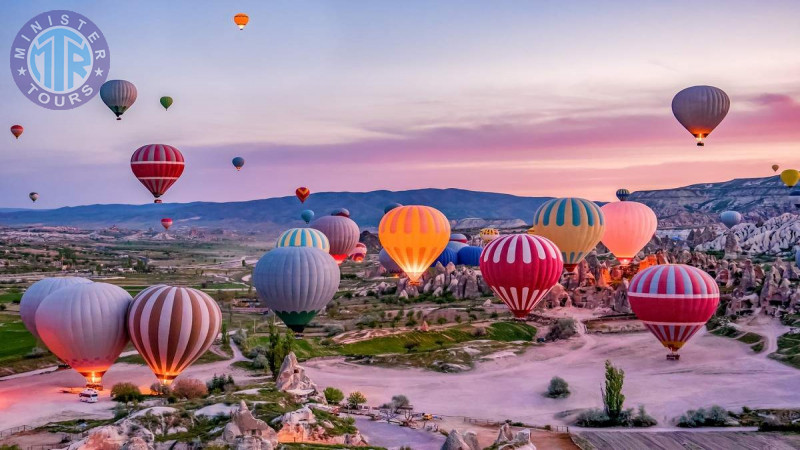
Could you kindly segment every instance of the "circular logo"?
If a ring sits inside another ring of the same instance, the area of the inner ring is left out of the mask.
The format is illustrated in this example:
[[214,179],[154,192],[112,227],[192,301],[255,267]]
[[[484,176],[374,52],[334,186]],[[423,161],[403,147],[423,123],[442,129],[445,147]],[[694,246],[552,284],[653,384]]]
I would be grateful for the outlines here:
[[54,10],[40,14],[27,22],[17,34],[11,47],[10,62],[11,73],[20,91],[33,102],[48,109],[61,110],[76,108],[87,102],[98,93],[101,85],[106,81],[110,65],[110,54],[107,42],[99,29],[91,20],[80,14],[65,10]]

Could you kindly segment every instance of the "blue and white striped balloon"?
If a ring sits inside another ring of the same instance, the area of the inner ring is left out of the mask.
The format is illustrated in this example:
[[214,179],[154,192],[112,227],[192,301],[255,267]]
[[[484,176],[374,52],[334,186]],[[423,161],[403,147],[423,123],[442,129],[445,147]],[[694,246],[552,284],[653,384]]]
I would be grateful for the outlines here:
[[276,247],[306,247],[317,248],[328,253],[330,252],[330,244],[326,235],[321,231],[311,228],[293,228],[285,231],[281,234],[276,243]]

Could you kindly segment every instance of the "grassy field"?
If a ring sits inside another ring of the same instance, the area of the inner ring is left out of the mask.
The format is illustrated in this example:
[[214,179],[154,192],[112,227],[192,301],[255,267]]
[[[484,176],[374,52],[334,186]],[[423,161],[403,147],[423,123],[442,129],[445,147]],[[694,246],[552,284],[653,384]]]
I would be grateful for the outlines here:
[[8,303],[19,302],[22,296],[22,292],[4,292],[0,294],[0,303]]
[[21,358],[30,353],[31,349],[36,346],[36,339],[29,333],[20,319],[18,315],[0,314],[0,363]]
[[787,333],[778,338],[778,350],[769,356],[772,358],[778,360],[797,368],[800,368],[800,334],[791,334]]
[[[196,361],[192,364],[204,364],[231,359],[232,355],[226,358],[215,353],[211,351],[207,351]],[[146,364],[143,358],[138,354],[118,358],[116,362],[144,365]]]

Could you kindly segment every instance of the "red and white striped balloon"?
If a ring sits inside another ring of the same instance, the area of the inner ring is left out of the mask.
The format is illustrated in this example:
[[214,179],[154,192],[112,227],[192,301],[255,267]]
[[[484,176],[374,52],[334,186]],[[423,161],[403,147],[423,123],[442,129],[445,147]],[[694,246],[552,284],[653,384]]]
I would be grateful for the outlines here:
[[713,315],[719,303],[719,289],[714,279],[704,271],[691,266],[679,264],[651,266],[634,276],[628,289],[628,298],[632,309],[635,314],[666,348],[674,352],[681,348]]
[[131,158],[131,169],[136,177],[153,195],[157,199],[162,195],[176,182],[183,172],[185,164],[183,155],[178,149],[169,145],[159,144],[149,144],[141,147],[134,152]]
[[540,236],[524,234],[502,236],[493,240],[484,248],[480,256],[480,269],[484,279],[494,292],[508,307],[516,318],[525,318],[535,306],[558,281],[563,270],[563,258],[560,250],[552,241]]

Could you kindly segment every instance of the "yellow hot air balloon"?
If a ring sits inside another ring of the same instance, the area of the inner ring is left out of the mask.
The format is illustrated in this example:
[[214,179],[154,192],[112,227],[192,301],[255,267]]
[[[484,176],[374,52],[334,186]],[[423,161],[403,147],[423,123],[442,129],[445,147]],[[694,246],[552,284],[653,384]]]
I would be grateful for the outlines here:
[[794,187],[800,180],[800,172],[794,169],[787,169],[781,172],[780,177],[783,183],[788,187]]
[[451,229],[448,219],[438,210],[432,207],[417,205],[395,207],[384,215],[379,225],[379,237],[381,244],[390,256],[408,276],[411,284],[418,284],[421,276],[444,250],[449,241]]
[[627,266],[636,255],[651,239],[657,228],[657,218],[652,209],[642,203],[630,201],[623,201],[605,204],[601,209],[605,222],[605,229],[602,239],[603,244],[611,251],[622,266]]
[[780,166],[777,164],[773,164],[771,167],[774,172],[777,172]]
[[605,228],[605,223],[602,211],[594,202],[580,198],[558,198],[549,200],[542,205],[535,214],[533,224],[536,234],[547,238],[554,242],[562,252],[564,262],[564,266],[567,271],[572,271],[597,244],[603,235]]
[[532,225],[526,232],[526,234],[530,235],[534,235],[536,234],[535,229]]
[[489,227],[490,228],[485,228],[481,229],[479,233],[484,246],[501,235],[497,229]]

